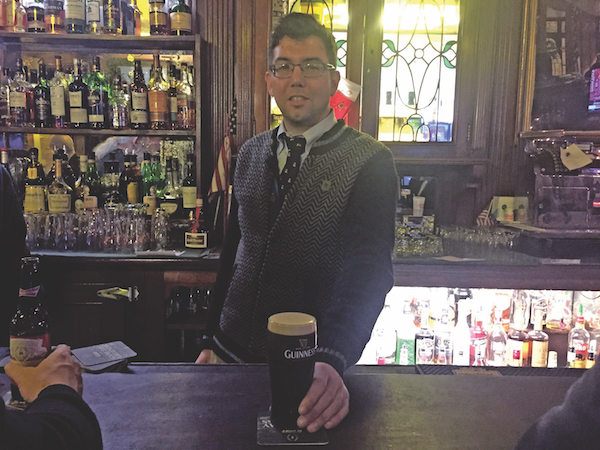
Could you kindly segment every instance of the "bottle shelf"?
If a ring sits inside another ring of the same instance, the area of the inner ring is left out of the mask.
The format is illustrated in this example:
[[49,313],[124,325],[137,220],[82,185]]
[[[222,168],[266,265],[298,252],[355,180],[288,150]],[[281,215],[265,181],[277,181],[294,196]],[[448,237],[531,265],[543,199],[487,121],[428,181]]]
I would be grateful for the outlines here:
[[40,46],[39,51],[46,47],[50,50],[56,51],[60,48],[74,49],[78,48],[82,51],[87,51],[91,49],[102,50],[112,53],[120,51],[126,52],[135,50],[139,50],[149,54],[153,50],[193,51],[200,36],[169,36],[155,35],[149,36],[115,35],[67,34],[62,35],[45,33],[24,33],[0,32],[0,44],[23,44]]
[[171,136],[182,137],[192,137],[196,136],[196,130],[142,130],[124,129],[120,130],[108,129],[85,129],[63,128],[45,128],[23,127],[0,127],[0,133],[46,134],[61,135],[107,136],[163,136],[167,137]]

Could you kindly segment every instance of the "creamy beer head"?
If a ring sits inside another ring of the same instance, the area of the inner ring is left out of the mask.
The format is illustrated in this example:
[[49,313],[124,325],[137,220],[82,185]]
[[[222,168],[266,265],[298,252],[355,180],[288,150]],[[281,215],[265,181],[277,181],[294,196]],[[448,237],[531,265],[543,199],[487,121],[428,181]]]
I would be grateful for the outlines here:
[[285,312],[271,316],[268,321],[268,334],[267,347],[272,398],[271,415],[272,425],[281,430],[297,430],[298,408],[312,383],[317,346],[316,319],[308,314],[297,312]]
[[312,316],[308,314],[297,312],[283,312],[271,316],[268,320],[268,330],[273,333],[286,336],[293,336],[304,335],[316,332],[316,319]]

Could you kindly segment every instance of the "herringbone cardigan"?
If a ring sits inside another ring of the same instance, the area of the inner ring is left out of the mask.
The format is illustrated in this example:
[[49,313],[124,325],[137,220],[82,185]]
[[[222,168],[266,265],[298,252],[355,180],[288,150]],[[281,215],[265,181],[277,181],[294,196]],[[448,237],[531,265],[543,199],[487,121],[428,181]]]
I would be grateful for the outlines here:
[[[284,311],[301,311],[314,315],[317,319],[319,349],[317,359],[328,362],[340,372],[358,360],[393,281],[391,258],[394,240],[394,222],[397,193],[397,178],[391,154],[386,147],[369,136],[346,126],[340,121],[314,144],[293,185],[278,209],[272,208],[279,203],[274,163],[276,144],[274,131],[265,132],[248,141],[240,150],[235,173],[234,190],[235,201],[222,258],[227,258],[227,251],[235,255],[232,266],[221,261],[218,284],[228,286],[224,300],[217,299],[211,307],[210,320],[219,322],[217,328],[213,322],[215,351],[226,360],[253,362],[266,361],[267,320],[270,315]],[[221,298],[226,291],[221,287]]]

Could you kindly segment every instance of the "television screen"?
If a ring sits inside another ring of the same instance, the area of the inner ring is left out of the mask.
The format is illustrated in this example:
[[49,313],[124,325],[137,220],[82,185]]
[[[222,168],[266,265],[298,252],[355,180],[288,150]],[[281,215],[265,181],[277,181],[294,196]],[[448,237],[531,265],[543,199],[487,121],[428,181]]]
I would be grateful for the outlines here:
[[588,112],[600,112],[600,68],[596,68],[592,70],[590,80],[590,85],[588,101]]

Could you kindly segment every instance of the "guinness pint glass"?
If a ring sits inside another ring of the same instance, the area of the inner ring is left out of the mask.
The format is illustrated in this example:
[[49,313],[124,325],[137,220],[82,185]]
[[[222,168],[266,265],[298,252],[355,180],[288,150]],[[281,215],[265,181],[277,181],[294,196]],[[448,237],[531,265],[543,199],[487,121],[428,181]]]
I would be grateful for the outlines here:
[[271,421],[274,426],[281,430],[293,430],[298,428],[296,422],[299,416],[298,409],[300,403],[305,396],[312,383],[314,370],[314,357],[317,348],[316,327],[316,320],[312,315],[296,312],[285,312],[270,316],[268,323],[268,358],[272,396]]

